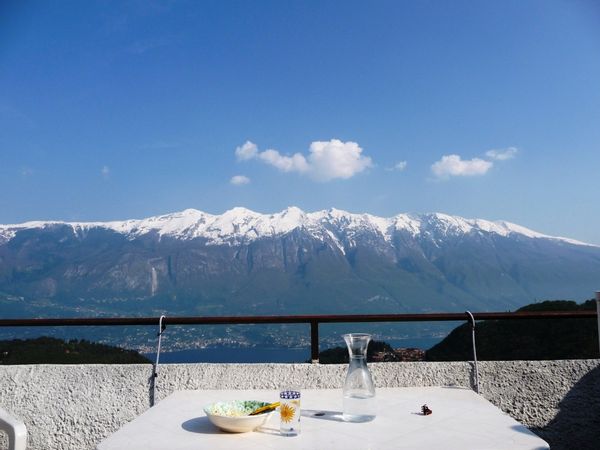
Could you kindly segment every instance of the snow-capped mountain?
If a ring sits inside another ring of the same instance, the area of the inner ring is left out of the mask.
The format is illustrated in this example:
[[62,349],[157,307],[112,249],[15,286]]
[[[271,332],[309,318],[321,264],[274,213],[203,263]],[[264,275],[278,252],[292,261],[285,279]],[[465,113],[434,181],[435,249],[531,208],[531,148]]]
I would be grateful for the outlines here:
[[18,231],[30,229],[44,229],[64,225],[72,228],[74,234],[83,236],[89,229],[102,228],[125,235],[130,239],[152,233],[161,237],[165,236],[183,240],[199,238],[206,239],[206,245],[237,245],[254,241],[263,238],[271,238],[284,235],[296,229],[308,232],[311,236],[321,239],[333,232],[342,232],[350,235],[365,230],[377,233],[386,241],[391,241],[394,234],[398,232],[406,232],[414,236],[430,236],[437,239],[474,233],[481,234],[494,234],[505,237],[513,234],[531,238],[549,239],[577,245],[592,245],[567,238],[548,236],[515,224],[503,221],[490,221],[479,219],[470,219],[438,213],[417,215],[401,214],[389,218],[385,218],[367,214],[355,214],[335,209],[307,213],[296,207],[290,207],[278,213],[272,214],[261,214],[245,208],[236,207],[220,215],[213,215],[194,209],[138,220],[103,222],[77,222],[37,221],[14,225],[0,225],[0,239],[5,242],[13,238]]
[[402,214],[387,218],[366,214],[354,214],[334,209],[307,213],[293,206],[276,214],[262,214],[238,207],[217,216],[192,209],[146,219],[96,223],[30,222],[14,225],[0,225],[0,305],[7,316],[46,315],[49,310],[62,314],[129,313],[149,314],[161,311],[180,314],[362,313],[511,309],[536,300],[562,298],[580,300],[591,297],[600,284],[600,247],[570,239],[548,236],[508,222],[464,218],[437,213],[416,215]]

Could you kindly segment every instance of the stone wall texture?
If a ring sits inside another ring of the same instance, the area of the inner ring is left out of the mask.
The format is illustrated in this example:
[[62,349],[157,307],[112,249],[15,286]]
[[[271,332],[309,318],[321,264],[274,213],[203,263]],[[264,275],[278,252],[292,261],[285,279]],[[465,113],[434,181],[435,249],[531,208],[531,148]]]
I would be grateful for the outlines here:
[[[93,449],[98,442],[150,407],[152,365],[24,365],[20,366],[0,366],[0,405],[25,422],[29,432],[28,449]],[[568,360],[562,361],[479,362],[480,390],[484,397],[549,442],[552,449],[597,449],[600,441],[600,360]],[[293,364],[175,364],[160,366],[156,386],[156,402],[175,390],[190,389],[278,389],[282,381],[305,388],[341,388],[346,370],[346,365]],[[473,387],[474,374],[472,364],[465,362],[409,362],[403,363],[374,363],[369,365],[377,387],[427,386],[458,386]]]

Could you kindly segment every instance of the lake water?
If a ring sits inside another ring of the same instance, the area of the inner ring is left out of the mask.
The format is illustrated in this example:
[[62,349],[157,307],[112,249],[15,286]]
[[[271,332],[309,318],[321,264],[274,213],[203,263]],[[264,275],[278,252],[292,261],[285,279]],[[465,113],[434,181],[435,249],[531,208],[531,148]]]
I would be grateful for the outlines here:
[[[215,348],[196,349],[167,352],[161,352],[160,363],[197,363],[202,362],[211,363],[301,363],[310,360],[310,348],[241,348],[219,347]],[[434,337],[427,337],[385,341],[395,348],[420,348],[426,350],[439,342],[444,338]],[[145,356],[154,361],[157,353],[146,353]]]

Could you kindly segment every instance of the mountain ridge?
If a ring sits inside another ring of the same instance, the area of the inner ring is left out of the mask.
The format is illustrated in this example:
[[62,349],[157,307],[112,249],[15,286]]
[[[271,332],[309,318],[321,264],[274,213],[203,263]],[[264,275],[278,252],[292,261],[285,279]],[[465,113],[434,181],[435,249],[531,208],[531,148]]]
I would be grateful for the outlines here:
[[600,247],[545,235],[508,222],[468,219],[439,213],[415,215],[402,214],[387,218],[332,209],[307,214],[295,206],[274,214],[262,214],[238,207],[216,216],[192,209],[139,220],[82,223],[34,222],[0,227],[0,305],[7,316],[150,314],[204,315],[261,314],[352,314],[512,309],[542,298],[585,299],[596,289],[600,273]]
[[440,213],[428,213],[418,214],[402,213],[387,218],[365,213],[352,213],[334,208],[307,213],[299,208],[291,206],[278,213],[263,214],[241,207],[236,207],[226,211],[220,215],[215,215],[194,209],[186,209],[182,211],[140,219],[131,219],[120,221],[94,222],[32,221],[17,224],[0,224],[0,243],[6,242],[14,237],[17,231],[28,229],[63,225],[70,226],[75,234],[82,233],[92,228],[104,228],[126,235],[139,236],[153,232],[159,235],[185,239],[206,238],[208,244],[222,244],[228,241],[237,242],[251,241],[266,236],[270,237],[279,236],[290,232],[297,228],[303,228],[314,232],[314,236],[324,233],[321,227],[331,226],[350,229],[369,228],[380,232],[384,239],[389,240],[393,232],[406,231],[415,236],[429,232],[432,227],[442,234],[465,234],[473,232],[493,233],[504,236],[514,233],[531,238],[548,239],[576,245],[600,247],[596,245],[564,237],[547,235],[508,221],[501,220],[469,219],[459,216]]

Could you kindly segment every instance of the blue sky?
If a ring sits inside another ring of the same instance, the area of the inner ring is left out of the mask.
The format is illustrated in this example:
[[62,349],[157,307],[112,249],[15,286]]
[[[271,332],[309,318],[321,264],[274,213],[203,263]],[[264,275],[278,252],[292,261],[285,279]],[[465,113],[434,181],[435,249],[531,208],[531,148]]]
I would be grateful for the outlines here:
[[597,2],[569,1],[446,2],[442,1],[317,2],[245,1],[164,2],[136,1],[8,1],[0,3],[0,224],[45,219],[78,221],[138,218],[192,208],[218,214],[237,205],[263,212],[275,212],[293,204],[309,211],[332,207],[387,216],[402,212],[443,212],[471,218],[505,219],[544,232],[600,244],[600,9]]

